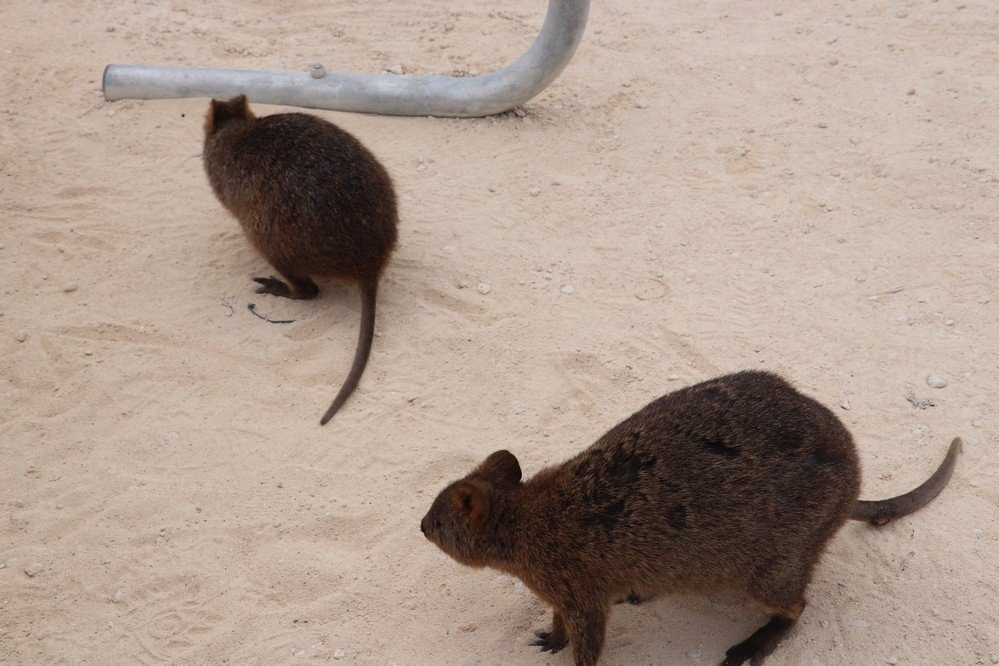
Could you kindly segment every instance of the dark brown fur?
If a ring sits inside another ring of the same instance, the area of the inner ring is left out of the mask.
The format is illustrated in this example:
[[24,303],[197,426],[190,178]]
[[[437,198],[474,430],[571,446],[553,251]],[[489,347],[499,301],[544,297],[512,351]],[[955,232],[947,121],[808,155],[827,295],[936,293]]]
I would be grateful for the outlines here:
[[[496,451],[469,475],[444,489],[420,524],[425,536],[460,563],[476,567],[489,566],[516,576],[554,609],[552,627],[533,644],[556,653],[571,642],[577,664],[594,665],[601,651],[610,605],[624,596],[633,603],[665,593],[734,589],[755,598],[772,616],[758,632],[728,650],[723,664],[761,663],[796,621],[805,605],[804,591],[827,542],[848,518],[897,517],[925,505],[947,483],[961,440],[955,440],[942,467],[908,504],[858,502],[860,471],[852,436],[832,412],[776,376],[765,372],[740,372],[688,387],[659,398],[612,429],[584,452],[560,465],[544,469],[522,484],[518,460],[508,451]],[[872,505],[891,507],[878,513]]]
[[313,279],[337,278],[357,281],[362,295],[362,317],[359,340],[352,367],[336,398],[321,420],[324,425],[355,390],[368,359],[373,336],[378,279],[397,241],[397,207],[391,178],[379,162],[357,139],[334,125],[314,116],[298,113],[278,114],[257,118],[249,110],[245,95],[226,101],[212,100],[205,126],[204,164],[211,186],[221,202],[240,222],[249,240],[287,282],[274,277],[253,279],[261,285],[256,292],[298,299],[312,299],[320,292]]

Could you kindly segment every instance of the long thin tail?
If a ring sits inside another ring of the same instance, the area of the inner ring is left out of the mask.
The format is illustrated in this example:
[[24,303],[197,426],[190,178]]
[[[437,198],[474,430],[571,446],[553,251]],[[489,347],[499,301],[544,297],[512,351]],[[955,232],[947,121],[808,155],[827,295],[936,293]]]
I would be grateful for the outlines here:
[[957,456],[962,447],[962,440],[956,437],[951,443],[947,454],[942,463],[928,479],[916,488],[902,495],[890,499],[874,501],[859,500],[849,518],[866,521],[873,525],[883,525],[896,518],[910,514],[926,505],[939,494],[949,481],[955,466]]
[[321,419],[320,424],[325,425],[346,401],[356,388],[365,368],[371,349],[374,332],[378,274],[360,280],[360,286],[362,301],[361,321],[358,342],[352,366],[347,377],[333,401]]

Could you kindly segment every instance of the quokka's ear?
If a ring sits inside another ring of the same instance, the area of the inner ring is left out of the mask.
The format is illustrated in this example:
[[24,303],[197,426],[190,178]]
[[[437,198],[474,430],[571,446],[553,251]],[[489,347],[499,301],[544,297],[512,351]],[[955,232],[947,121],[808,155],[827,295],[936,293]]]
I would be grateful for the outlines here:
[[217,100],[212,99],[210,103],[209,109],[205,117],[204,127],[206,134],[210,134],[214,131],[219,114],[220,106],[222,103]]
[[246,95],[241,95],[231,99],[228,103],[232,109],[232,113],[238,117],[247,118],[252,118],[253,115],[248,106],[248,100]]
[[464,480],[455,487],[454,494],[454,501],[459,511],[463,514],[474,529],[481,527],[489,515],[491,505],[487,484],[473,480]]
[[500,486],[515,485],[521,480],[522,474],[517,458],[507,450],[500,450],[491,454],[477,469],[478,474]]
[[236,121],[255,118],[249,108],[247,99],[245,95],[241,95],[227,100],[212,99],[210,109],[206,119],[206,130],[211,131],[230,121]]

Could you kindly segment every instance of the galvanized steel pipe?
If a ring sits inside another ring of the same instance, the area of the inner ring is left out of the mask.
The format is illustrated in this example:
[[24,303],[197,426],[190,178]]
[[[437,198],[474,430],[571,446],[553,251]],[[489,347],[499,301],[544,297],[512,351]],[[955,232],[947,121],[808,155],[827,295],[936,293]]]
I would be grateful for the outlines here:
[[377,74],[325,73],[321,66],[314,66],[312,71],[280,72],[131,65],[107,65],[103,78],[103,91],[106,100],[196,97],[228,98],[245,93],[252,102],[385,115],[471,117],[499,113],[513,108],[537,95],[558,76],[568,63],[582,38],[588,14],[589,0],[550,0],[541,32],[527,51],[507,67],[487,75],[466,77]]

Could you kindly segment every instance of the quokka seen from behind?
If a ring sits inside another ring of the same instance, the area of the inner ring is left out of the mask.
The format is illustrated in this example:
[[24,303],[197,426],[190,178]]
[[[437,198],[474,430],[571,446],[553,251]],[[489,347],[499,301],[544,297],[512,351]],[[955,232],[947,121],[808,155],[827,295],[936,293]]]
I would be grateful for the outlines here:
[[219,200],[240,223],[248,239],[282,277],[256,277],[257,292],[295,299],[313,299],[320,291],[313,279],[337,278],[355,282],[361,291],[362,311],[359,337],[352,366],[341,388],[320,422],[325,425],[355,389],[365,368],[372,345],[379,278],[396,244],[398,220],[396,198],[391,178],[383,166],[356,138],[329,122],[309,114],[285,113],[257,117],[250,111],[245,95],[226,101],[212,100],[205,124],[204,165],[210,183]]

